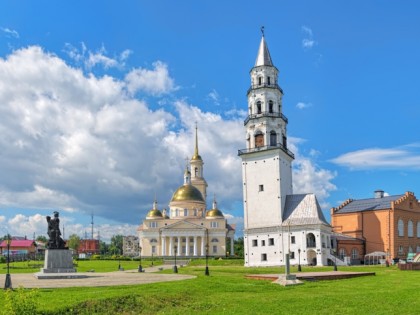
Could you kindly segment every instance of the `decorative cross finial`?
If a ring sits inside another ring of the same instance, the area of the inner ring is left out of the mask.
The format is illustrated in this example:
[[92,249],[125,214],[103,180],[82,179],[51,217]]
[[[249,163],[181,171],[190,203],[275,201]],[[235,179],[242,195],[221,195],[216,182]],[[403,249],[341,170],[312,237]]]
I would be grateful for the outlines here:
[[264,26],[261,26],[261,31],[263,38],[264,36]]

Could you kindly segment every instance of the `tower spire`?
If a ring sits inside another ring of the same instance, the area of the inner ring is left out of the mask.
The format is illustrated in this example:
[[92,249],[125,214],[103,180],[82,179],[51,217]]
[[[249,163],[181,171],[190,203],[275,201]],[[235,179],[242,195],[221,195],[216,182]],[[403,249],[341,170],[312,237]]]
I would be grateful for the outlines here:
[[192,158],[192,160],[201,160],[201,156],[199,155],[198,144],[198,131],[197,122],[195,122],[195,145],[194,154]]
[[255,64],[255,67],[262,66],[273,66],[271,56],[268,49],[268,45],[266,43],[265,39],[264,26],[261,27],[262,36],[257,56]]

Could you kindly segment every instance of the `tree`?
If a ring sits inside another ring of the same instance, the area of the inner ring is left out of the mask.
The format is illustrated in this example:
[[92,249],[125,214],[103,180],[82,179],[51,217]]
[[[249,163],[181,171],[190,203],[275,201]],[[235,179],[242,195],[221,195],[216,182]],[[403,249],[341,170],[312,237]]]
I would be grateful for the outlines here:
[[243,237],[239,237],[238,239],[234,240],[235,255],[239,257],[244,257],[244,241]]
[[71,234],[69,238],[67,243],[69,248],[74,250],[77,251],[80,245],[81,240],[79,236],[75,234]]
[[36,241],[41,242],[46,244],[48,241],[47,237],[42,235],[38,235],[40,236],[37,236]]
[[105,255],[109,253],[109,248],[110,246],[103,241],[100,241],[99,243],[100,253],[101,255]]
[[120,254],[120,256],[123,252],[123,235],[113,235],[111,239],[111,243],[109,249],[110,253],[115,254]]

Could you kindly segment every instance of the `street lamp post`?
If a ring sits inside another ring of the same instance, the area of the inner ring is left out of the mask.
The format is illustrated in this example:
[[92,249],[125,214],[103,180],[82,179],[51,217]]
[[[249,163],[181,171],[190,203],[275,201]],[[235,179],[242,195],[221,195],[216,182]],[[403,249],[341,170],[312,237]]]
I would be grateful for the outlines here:
[[10,265],[10,243],[11,241],[10,236],[8,233],[7,244],[7,271],[6,276],[4,289],[13,289],[12,286],[11,278],[10,273],[10,269],[9,271]]
[[121,255],[118,255],[118,260],[119,264],[118,265],[118,269],[120,272],[121,268]]
[[337,268],[337,256],[336,252],[338,252],[334,249],[333,251],[335,260],[334,263],[334,271],[335,271],[339,270]]
[[301,251],[300,247],[298,250],[298,271],[301,272],[300,256]]
[[140,245],[139,250],[139,263],[138,272],[143,272],[142,265],[142,258],[141,256],[142,248]]
[[173,271],[174,273],[178,273],[178,271],[176,261],[177,247],[175,244],[174,249],[174,253],[175,257]]
[[209,272],[208,261],[208,253],[209,245],[207,244],[205,245],[206,255],[206,262],[205,275],[208,276],[209,276]]

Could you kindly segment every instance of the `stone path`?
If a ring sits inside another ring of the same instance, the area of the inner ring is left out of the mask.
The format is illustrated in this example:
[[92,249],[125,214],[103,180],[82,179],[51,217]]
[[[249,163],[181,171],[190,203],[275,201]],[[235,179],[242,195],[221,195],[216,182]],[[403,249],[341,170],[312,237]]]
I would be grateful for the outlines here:
[[[144,284],[158,282],[177,281],[195,278],[196,276],[176,274],[161,274],[155,273],[160,268],[169,269],[173,267],[169,266],[158,266],[156,267],[144,268],[145,272],[140,273],[136,270],[120,271],[102,273],[98,272],[93,272],[79,273],[87,276],[86,278],[72,279],[36,279],[33,273],[23,274],[11,274],[12,284],[13,288],[17,288],[21,286],[25,288],[51,288],[74,287],[92,287],[105,286],[128,285]],[[0,285],[3,286],[5,282],[5,276],[3,273],[0,277]]]

